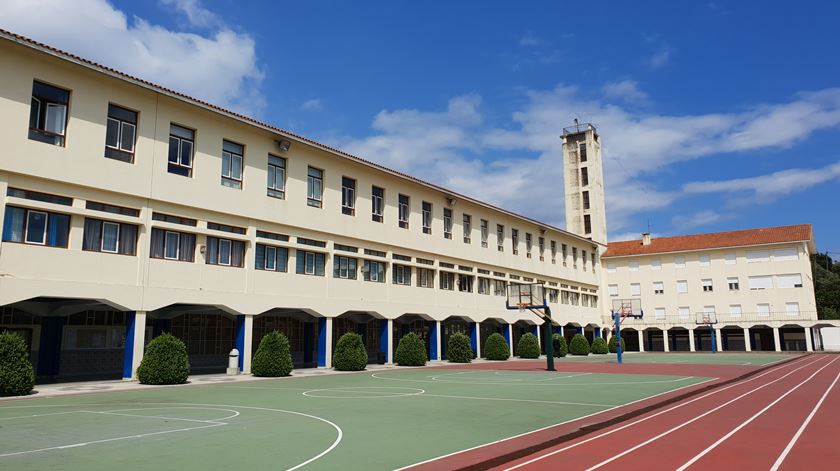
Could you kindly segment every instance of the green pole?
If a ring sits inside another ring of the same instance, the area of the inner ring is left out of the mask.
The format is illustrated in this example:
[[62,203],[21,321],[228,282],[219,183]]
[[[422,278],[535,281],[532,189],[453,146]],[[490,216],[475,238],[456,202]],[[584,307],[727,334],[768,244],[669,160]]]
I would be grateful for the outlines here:
[[546,343],[545,349],[546,355],[547,371],[556,371],[554,367],[554,358],[553,337],[551,313],[550,309],[547,305],[544,310],[546,319],[544,323]]

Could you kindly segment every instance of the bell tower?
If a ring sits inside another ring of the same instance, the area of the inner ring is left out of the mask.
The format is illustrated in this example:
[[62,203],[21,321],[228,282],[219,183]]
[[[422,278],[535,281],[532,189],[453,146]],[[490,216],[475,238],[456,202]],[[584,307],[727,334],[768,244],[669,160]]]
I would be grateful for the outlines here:
[[574,125],[563,129],[563,153],[566,230],[600,243],[607,244],[607,235],[603,170],[601,155],[601,146],[596,128],[591,123],[578,123],[577,118]]

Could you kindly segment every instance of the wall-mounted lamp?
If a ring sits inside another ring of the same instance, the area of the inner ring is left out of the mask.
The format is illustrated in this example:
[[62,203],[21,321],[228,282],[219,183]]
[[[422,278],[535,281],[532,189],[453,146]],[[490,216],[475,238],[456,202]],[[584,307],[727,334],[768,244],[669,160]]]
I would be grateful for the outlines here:
[[291,145],[291,142],[286,140],[276,140],[277,145],[280,151],[281,151],[285,152],[289,150]]
[[200,245],[199,248],[200,253],[203,255],[205,254],[206,250],[206,245]]
[[447,197],[447,203],[450,207],[455,205],[456,203],[456,202],[455,198],[449,197]]

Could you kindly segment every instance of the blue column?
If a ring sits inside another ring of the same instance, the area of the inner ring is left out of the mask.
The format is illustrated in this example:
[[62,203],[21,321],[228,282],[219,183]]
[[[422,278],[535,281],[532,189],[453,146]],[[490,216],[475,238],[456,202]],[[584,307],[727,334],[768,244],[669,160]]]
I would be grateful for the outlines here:
[[236,318],[236,328],[235,347],[239,352],[238,365],[240,373],[243,371],[244,363],[245,334],[245,315],[237,315]]
[[[132,379],[132,368],[134,352],[134,346],[136,326],[136,316],[135,312],[128,312],[125,314],[126,328],[126,332],[124,348],[123,377],[125,379]],[[140,326],[141,330],[144,326]]]
[[327,355],[326,347],[327,341],[326,337],[327,331],[327,320],[324,316],[318,319],[318,337],[317,360],[317,367],[326,367],[326,353]]
[[470,330],[470,335],[471,347],[474,353],[475,358],[479,356],[478,347],[478,323],[474,322],[471,323],[469,328]]
[[600,327],[596,327],[594,331],[594,336],[597,337],[601,337],[601,329]]
[[784,332],[780,327],[779,329],[779,338],[780,350],[782,351],[786,351],[784,336]]
[[438,360],[437,343],[438,335],[438,331],[437,326],[439,321],[432,321],[427,324],[430,331],[430,336],[429,334],[430,341],[429,356],[430,360]]
[[508,324],[502,324],[503,330],[503,336],[509,348],[511,344],[510,331],[511,330],[508,326]]
[[303,343],[303,361],[308,368],[313,361],[313,348],[314,326],[314,322],[304,322]]
[[557,325],[553,325],[552,327],[552,331],[555,335],[556,334],[562,335],[562,326]]
[[537,325],[533,325],[532,327],[532,331],[533,335],[539,337],[539,326]]
[[577,334],[581,334],[582,336],[583,332],[583,328],[584,327],[580,326],[576,328]]
[[171,331],[171,319],[153,319],[153,332],[152,334],[153,338],[158,336],[163,333]]
[[385,362],[387,362],[387,355],[389,347],[388,342],[388,319],[380,319],[379,322],[379,350],[385,357]]
[[61,348],[61,344],[63,335],[63,327],[66,321],[66,317],[42,317],[37,374],[39,376],[51,376],[59,374]]

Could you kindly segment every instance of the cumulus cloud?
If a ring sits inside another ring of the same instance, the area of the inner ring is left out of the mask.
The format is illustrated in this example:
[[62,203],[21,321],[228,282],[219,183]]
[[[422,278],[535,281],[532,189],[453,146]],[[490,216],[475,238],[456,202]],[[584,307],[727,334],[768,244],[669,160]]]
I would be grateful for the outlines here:
[[638,82],[631,80],[621,80],[623,81],[612,82],[604,85],[601,90],[606,99],[622,101],[633,104],[646,104],[649,100],[649,96],[638,88]]
[[663,67],[669,63],[671,55],[671,48],[663,48],[652,54],[648,61],[650,66],[653,68],[659,68]]
[[745,193],[756,202],[771,202],[782,196],[805,190],[817,185],[833,181],[840,181],[840,161],[822,168],[810,169],[789,169],[759,176],[718,181],[691,182],[685,185],[683,189],[686,194],[719,193]]
[[717,223],[723,221],[733,219],[733,214],[725,214],[712,210],[702,210],[689,215],[677,215],[672,218],[673,226],[678,228],[683,233],[688,230]]
[[215,15],[201,7],[197,0],[164,0],[163,4],[184,13],[192,24],[214,27],[206,35],[170,30],[137,17],[128,18],[126,14],[104,0],[1,0],[0,4],[3,14],[0,18],[0,27],[57,47],[210,102],[249,114],[259,114],[265,104],[264,97],[258,89],[264,76],[258,65],[254,40],[248,35],[235,32],[221,24],[215,23]]

